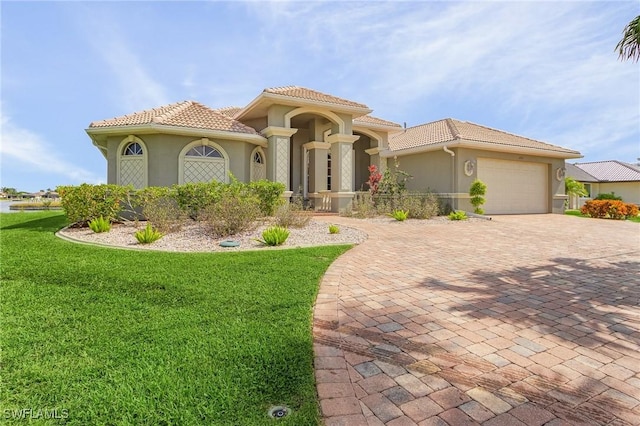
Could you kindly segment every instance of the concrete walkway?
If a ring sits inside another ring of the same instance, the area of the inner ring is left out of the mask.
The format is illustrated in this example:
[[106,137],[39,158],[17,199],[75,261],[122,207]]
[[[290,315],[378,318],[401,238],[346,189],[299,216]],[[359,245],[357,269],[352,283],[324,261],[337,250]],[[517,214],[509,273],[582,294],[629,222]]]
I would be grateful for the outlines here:
[[490,221],[410,221],[403,223],[390,220],[367,221],[336,217],[322,217],[317,220],[365,229],[370,239],[341,256],[328,270],[322,282],[314,314],[315,368],[322,415],[327,425],[562,425],[640,425],[640,224],[625,222],[550,215],[496,216]]

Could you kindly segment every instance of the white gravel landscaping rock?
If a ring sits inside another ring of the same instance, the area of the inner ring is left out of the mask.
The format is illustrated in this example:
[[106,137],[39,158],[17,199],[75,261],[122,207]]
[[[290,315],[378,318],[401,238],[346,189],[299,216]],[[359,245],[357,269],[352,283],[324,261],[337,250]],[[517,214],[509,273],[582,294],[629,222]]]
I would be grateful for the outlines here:
[[[151,244],[139,244],[134,236],[135,232],[142,229],[146,226],[146,222],[114,224],[109,232],[101,233],[95,233],[88,228],[66,228],[58,232],[59,237],[75,241],[126,248],[180,252],[224,252],[248,250],[263,250],[339,244],[360,244],[367,238],[367,234],[360,230],[339,225],[340,230],[339,234],[330,234],[327,223],[316,221],[312,219],[305,228],[290,228],[290,235],[287,240],[282,246],[274,247],[269,247],[255,240],[261,237],[262,232],[268,225],[261,225],[253,231],[226,238],[214,238],[208,232],[204,224],[194,222],[186,224],[180,231],[168,234]],[[227,240],[237,241],[241,244],[237,247],[220,247],[220,242]]]

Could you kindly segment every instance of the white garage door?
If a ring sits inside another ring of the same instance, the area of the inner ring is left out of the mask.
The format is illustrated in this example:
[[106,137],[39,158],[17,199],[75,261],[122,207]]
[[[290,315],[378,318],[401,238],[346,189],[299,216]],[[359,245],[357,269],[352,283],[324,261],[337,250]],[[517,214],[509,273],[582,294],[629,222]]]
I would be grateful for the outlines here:
[[511,214],[544,213],[549,212],[548,185],[548,164],[478,158],[478,178],[487,185],[486,202],[483,207],[486,214]]

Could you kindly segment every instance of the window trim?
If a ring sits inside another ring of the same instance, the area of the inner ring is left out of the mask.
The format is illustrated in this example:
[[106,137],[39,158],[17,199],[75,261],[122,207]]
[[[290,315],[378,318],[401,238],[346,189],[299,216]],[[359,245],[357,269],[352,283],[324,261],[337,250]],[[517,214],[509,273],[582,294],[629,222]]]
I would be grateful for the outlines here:
[[265,153],[262,147],[258,146],[252,150],[250,157],[249,172],[250,176],[249,177],[251,182],[255,181],[253,176],[254,164],[256,164],[254,160],[255,155],[258,154],[260,155],[262,159],[262,163],[257,163],[257,164],[261,164],[265,169],[265,180],[266,178],[266,172],[267,162]]
[[128,135],[126,138],[122,139],[118,146],[116,162],[116,185],[123,185],[121,181],[121,160],[124,158],[134,158],[139,156],[124,155],[124,149],[131,143],[138,143],[142,149],[142,156],[144,177],[143,178],[143,188],[148,186],[148,149],[143,140],[133,135]]
[[207,138],[200,138],[202,139],[195,140],[187,144],[181,151],[178,158],[178,184],[184,184],[184,162],[187,157],[186,154],[193,148],[199,146],[209,146],[217,150],[222,156],[222,158],[216,157],[188,157],[200,161],[209,161],[214,162],[222,160],[224,161],[225,176],[223,183],[229,183],[229,174],[230,170],[229,165],[229,157],[225,150],[217,143]]

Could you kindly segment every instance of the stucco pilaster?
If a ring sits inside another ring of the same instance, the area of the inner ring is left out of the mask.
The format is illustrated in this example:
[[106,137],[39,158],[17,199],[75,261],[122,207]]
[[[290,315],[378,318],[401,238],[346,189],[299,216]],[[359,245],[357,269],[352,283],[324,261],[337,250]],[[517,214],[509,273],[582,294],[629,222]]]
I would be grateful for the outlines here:
[[327,142],[331,143],[332,175],[332,192],[353,192],[353,179],[353,144],[360,136],[341,134],[333,134],[327,137]]
[[303,145],[309,152],[309,180],[308,191],[311,193],[318,193],[318,192],[327,190],[327,178],[328,154],[331,144],[323,142],[314,141]]
[[268,139],[267,152],[267,179],[285,184],[285,192],[290,192],[289,166],[290,162],[290,139],[292,135],[296,133],[297,129],[286,128],[273,126],[269,126],[261,132]]

